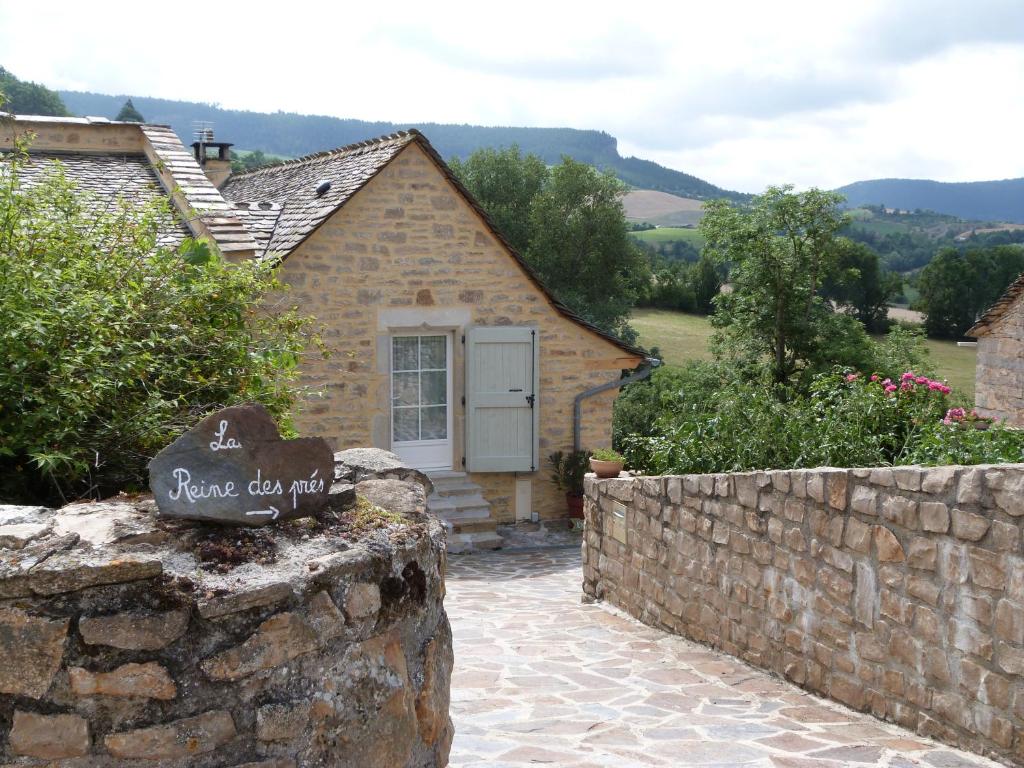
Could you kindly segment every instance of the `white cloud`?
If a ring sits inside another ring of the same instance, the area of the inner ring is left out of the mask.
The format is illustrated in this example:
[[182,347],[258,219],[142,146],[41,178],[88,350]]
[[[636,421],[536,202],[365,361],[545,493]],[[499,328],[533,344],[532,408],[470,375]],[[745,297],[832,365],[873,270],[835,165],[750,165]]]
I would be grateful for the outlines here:
[[563,126],[603,129],[620,138],[620,149],[694,174],[725,187],[756,191],[771,183],[832,186],[863,178],[904,176],[960,180],[1024,176],[1018,136],[1024,109],[1017,96],[1024,85],[1024,5],[1016,0],[877,0],[841,6],[823,2],[609,3],[558,3],[529,0],[510,6],[457,2],[322,5],[311,3],[219,3],[207,13],[184,9],[170,17],[166,8],[138,3],[48,5],[43,35],[38,10],[24,3],[0,7],[0,64],[20,75],[55,87],[208,101],[234,108],[295,111],[376,120]]

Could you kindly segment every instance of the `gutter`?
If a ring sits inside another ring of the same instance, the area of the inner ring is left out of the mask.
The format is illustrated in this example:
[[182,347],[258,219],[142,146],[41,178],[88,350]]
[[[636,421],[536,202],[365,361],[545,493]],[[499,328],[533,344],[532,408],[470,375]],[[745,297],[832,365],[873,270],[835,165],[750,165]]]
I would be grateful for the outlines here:
[[653,370],[663,364],[659,358],[645,357],[643,366],[636,372],[626,377],[590,388],[576,395],[574,399],[573,430],[574,450],[581,451],[581,436],[582,404],[584,400],[606,391],[619,388],[628,384],[647,379],[652,374]]

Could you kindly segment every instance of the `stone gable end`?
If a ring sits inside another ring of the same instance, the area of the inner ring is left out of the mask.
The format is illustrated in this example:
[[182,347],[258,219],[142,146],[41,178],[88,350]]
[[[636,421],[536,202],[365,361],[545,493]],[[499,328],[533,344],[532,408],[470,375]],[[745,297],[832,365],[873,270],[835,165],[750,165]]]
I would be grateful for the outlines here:
[[[493,234],[486,223],[415,142],[397,156],[286,258],[279,277],[292,288],[285,301],[316,317],[333,352],[329,360],[311,358],[303,363],[302,384],[323,393],[304,401],[295,420],[300,433],[325,436],[338,450],[363,445],[390,448],[389,338],[392,332],[424,328],[453,334],[454,469],[461,469],[465,424],[461,398],[464,393],[464,354],[460,338],[469,325],[519,325],[537,327],[540,346],[540,467],[528,475],[533,481],[533,506],[544,518],[565,516],[564,500],[548,481],[547,456],[553,451],[571,449],[573,398],[583,390],[618,378],[622,369],[635,367],[641,360],[559,312]],[[583,444],[591,448],[610,445],[611,411],[615,390],[584,401]],[[483,487],[499,522],[513,521],[514,474],[474,474],[472,479]]]

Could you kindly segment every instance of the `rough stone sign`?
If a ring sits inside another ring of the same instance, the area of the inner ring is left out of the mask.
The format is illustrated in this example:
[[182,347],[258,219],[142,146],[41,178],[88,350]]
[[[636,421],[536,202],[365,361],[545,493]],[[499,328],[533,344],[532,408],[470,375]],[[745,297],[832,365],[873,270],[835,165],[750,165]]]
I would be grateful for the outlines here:
[[258,405],[246,405],[226,408],[205,418],[154,457],[149,465],[150,485],[160,512],[163,516],[260,527],[274,521],[310,516],[325,506],[333,477],[333,453],[324,438],[282,439],[275,423],[266,409]]

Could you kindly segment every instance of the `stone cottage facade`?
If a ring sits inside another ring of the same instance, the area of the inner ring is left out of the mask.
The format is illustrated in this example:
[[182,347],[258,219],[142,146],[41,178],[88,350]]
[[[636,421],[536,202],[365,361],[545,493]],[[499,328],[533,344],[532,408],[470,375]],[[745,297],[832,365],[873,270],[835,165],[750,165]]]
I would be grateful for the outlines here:
[[1007,288],[1004,294],[978,321],[966,334],[978,340],[975,393],[976,408],[981,415],[1003,420],[1010,425],[1024,428],[1024,274]]
[[[284,301],[317,318],[332,356],[303,363],[302,383],[315,393],[301,404],[294,419],[301,433],[325,436],[337,450],[367,445],[392,450],[410,465],[430,473],[437,489],[430,506],[447,522],[453,549],[500,545],[497,524],[565,518],[565,498],[550,481],[549,453],[572,449],[574,398],[644,363],[643,353],[595,329],[557,301],[499,232],[420,132],[403,132],[233,177],[223,183],[223,162],[209,162],[204,151],[189,152],[168,128],[92,119],[17,118],[16,128],[35,132],[33,157],[62,160],[67,174],[101,199],[116,194],[168,194],[181,214],[178,230],[167,233],[169,241],[188,235],[210,238],[228,258],[268,258],[280,262],[280,278],[291,288]],[[582,400],[581,445],[595,448],[610,445],[611,407],[617,391],[613,388]],[[110,177],[114,167],[127,179],[116,191],[95,180]],[[0,151],[12,143],[4,134]]]

